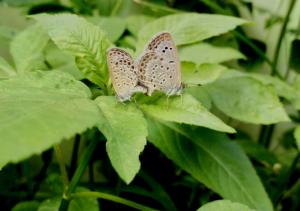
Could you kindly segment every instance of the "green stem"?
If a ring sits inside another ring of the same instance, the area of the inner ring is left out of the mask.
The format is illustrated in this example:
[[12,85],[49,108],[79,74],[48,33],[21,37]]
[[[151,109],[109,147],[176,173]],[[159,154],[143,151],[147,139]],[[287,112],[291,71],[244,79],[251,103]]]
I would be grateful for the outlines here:
[[121,204],[126,205],[133,208],[140,210],[147,211],[157,211],[157,209],[155,209],[139,204],[126,199],[113,195],[105,193],[99,192],[90,191],[88,192],[79,192],[72,194],[72,197],[91,197],[103,199],[115,202]]
[[282,26],[278,40],[274,54],[273,62],[274,64],[274,68],[272,70],[271,75],[275,75],[277,71],[278,75],[279,74],[276,69],[277,69],[277,67],[279,56],[281,45],[286,32],[287,27],[290,17],[292,10],[297,0],[291,0],[289,7]]
[[116,16],[117,12],[118,12],[122,4],[123,0],[117,0],[117,3],[116,1],[115,5],[112,10],[110,14],[110,16]]
[[[261,57],[265,60],[265,61],[271,68],[276,70],[275,64],[265,55],[265,52],[264,52],[257,47],[250,39],[240,33],[236,31],[232,31],[233,36],[234,35],[241,41],[247,45],[255,52]],[[221,14],[226,15],[230,15],[228,11],[219,6],[219,5],[208,0],[201,0],[203,3],[215,12]],[[276,71],[276,73],[278,77],[281,77]]]
[[[273,62],[266,56],[264,52],[257,47],[250,39],[238,32],[236,31],[231,32],[239,39],[246,44],[256,52],[259,56],[263,58],[268,65],[273,69],[277,69],[276,68]],[[281,76],[279,75],[278,75],[279,77]],[[276,72],[277,74],[277,71]]]
[[[277,72],[277,68],[279,56],[281,45],[286,32],[287,27],[292,10],[296,2],[296,0],[291,0],[290,3],[289,7],[282,26],[278,40],[274,54],[273,63],[274,64],[272,68],[271,75],[280,75],[278,71]],[[266,125],[262,126],[261,132],[267,131],[267,134],[260,134],[260,137],[264,137],[264,139],[263,140],[259,140],[259,142],[265,144],[263,145],[268,146],[271,141],[272,137],[272,133],[275,127],[275,125],[271,125],[265,126]],[[271,135],[270,133],[271,131]]]
[[63,196],[59,209],[59,211],[67,211],[71,199],[71,195],[75,190],[79,182],[81,177],[85,170],[87,166],[98,143],[98,141],[97,140],[93,140],[85,150],[80,161],[78,166],[73,176],[69,185],[65,190],[63,194]]
[[289,182],[291,177],[295,171],[298,163],[300,159],[300,153],[298,152],[293,161],[284,178],[282,181],[284,181],[280,184],[278,194],[275,198],[274,201],[275,208],[278,205],[285,193]]
[[69,172],[69,178],[73,178],[72,177],[74,174],[76,168],[78,157],[78,153],[80,142],[80,136],[78,133],[75,137],[73,148],[71,160]]
[[201,2],[211,9],[213,12],[226,15],[232,15],[232,13],[224,9],[216,3],[210,0],[198,0]]
[[147,7],[155,11],[163,11],[169,13],[169,14],[182,13],[183,11],[168,7],[157,5],[159,4],[152,3],[149,1],[137,0],[133,0],[134,3]]
[[68,176],[64,161],[63,159],[62,152],[60,145],[56,145],[55,144],[54,149],[56,155],[57,161],[59,165],[60,170],[63,178],[64,188],[67,188],[69,184]]

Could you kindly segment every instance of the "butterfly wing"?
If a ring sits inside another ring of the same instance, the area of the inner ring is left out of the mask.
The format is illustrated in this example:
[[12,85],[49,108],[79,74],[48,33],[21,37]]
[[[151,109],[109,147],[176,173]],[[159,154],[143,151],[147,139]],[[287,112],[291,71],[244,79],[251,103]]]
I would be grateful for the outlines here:
[[164,92],[168,95],[180,94],[181,88],[181,75],[179,59],[177,49],[173,40],[170,33],[164,32],[155,36],[150,42],[145,50],[145,54],[141,58],[138,65],[138,74],[140,83],[148,88],[148,94],[150,95],[155,90],[159,90]]
[[138,82],[137,69],[131,56],[125,51],[121,49],[117,48],[112,48],[108,50],[107,55],[108,64],[109,68],[109,71],[113,86],[120,101],[123,101],[130,100],[132,94],[136,92],[144,92],[145,88],[138,86]]

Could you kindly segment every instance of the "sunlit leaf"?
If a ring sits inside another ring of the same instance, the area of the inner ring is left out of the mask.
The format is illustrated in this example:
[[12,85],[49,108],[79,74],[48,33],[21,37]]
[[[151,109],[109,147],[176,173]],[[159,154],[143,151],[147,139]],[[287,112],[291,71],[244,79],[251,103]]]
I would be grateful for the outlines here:
[[98,124],[98,129],[107,137],[107,143],[106,147],[108,155],[113,166],[119,175],[126,183],[130,183],[138,172],[140,167],[139,155],[143,150],[146,143],[147,129],[146,122],[141,111],[133,104],[128,104],[124,105],[116,101],[116,98],[111,96],[101,96],[95,100],[101,111],[103,117]]
[[275,123],[283,121],[289,121],[289,117],[287,115],[274,90],[270,87],[266,86],[260,82],[251,78],[247,77],[235,77],[231,78],[223,79],[218,80],[213,83],[206,85],[206,89],[209,93],[212,99],[214,104],[223,112],[227,115],[236,119],[247,122],[252,123],[268,124]]
[[197,211],[215,211],[219,210],[226,211],[256,211],[253,209],[251,209],[245,205],[244,205],[240,203],[232,202],[228,200],[218,200],[216,201],[210,202],[199,208]]
[[201,84],[202,85],[210,83],[216,80],[227,68],[223,66],[215,64],[209,64],[195,65],[194,63],[186,62],[181,62],[182,79],[185,84],[193,85],[197,85]]
[[43,53],[44,48],[48,42],[49,38],[47,34],[42,27],[38,24],[34,24],[18,34],[14,38],[11,43],[10,47],[10,51],[13,57],[16,67],[17,71],[20,73],[28,71],[43,69],[46,69],[44,62]]
[[0,79],[3,79],[8,78],[12,76],[16,75],[16,74],[15,70],[11,66],[4,58],[0,57]]
[[193,43],[215,36],[225,33],[233,29],[238,26],[246,23],[246,21],[242,19],[237,18],[228,16],[216,15],[205,14],[189,13],[184,13],[180,14],[177,14],[165,16],[149,23],[145,25],[139,32],[138,36],[139,40],[138,45],[139,52],[143,49],[145,44],[157,33],[163,31],[167,31],[171,33],[175,41],[176,45],[180,45]]
[[19,76],[6,80],[0,81],[0,146],[0,168],[9,162],[18,162],[34,154],[40,153],[49,148],[63,139],[68,138],[89,128],[94,126],[98,120],[99,116],[98,108],[90,98],[91,94],[88,88],[83,84],[73,79],[74,78],[61,72],[52,71],[50,72],[37,72]]
[[136,37],[138,36],[138,33],[141,28],[146,24],[149,22],[154,20],[154,18],[150,16],[142,15],[132,15],[128,17],[127,17],[126,21],[127,23],[127,27],[128,31]]
[[181,127],[177,125],[164,122],[160,123],[152,119],[148,118],[149,141],[162,151],[165,155],[184,170],[191,174],[194,178],[203,183],[209,188],[221,195],[224,198],[247,205],[251,208],[255,208],[260,211],[272,211],[272,204],[265,191],[261,182],[248,158],[237,144],[228,139],[225,134],[218,133],[204,128],[195,128]]
[[236,50],[236,49],[228,47],[220,47],[212,45],[208,43],[200,43],[192,45],[181,47],[180,49],[180,60],[183,61],[192,62],[196,64],[213,63],[221,63],[229,60],[238,59],[243,59],[245,58],[243,54]]
[[59,48],[67,52],[76,57],[76,62],[79,68],[82,72],[85,77],[99,86],[103,86],[107,83],[108,77],[106,61],[106,51],[111,45],[110,41],[109,41],[104,32],[101,31],[100,28],[88,22],[82,18],[78,16],[70,14],[51,15],[45,14],[32,16],[46,29],[50,37]]
[[234,129],[227,125],[218,118],[211,113],[198,101],[189,94],[184,94],[180,97],[175,97],[167,99],[167,98],[163,96],[150,103],[141,104],[140,107],[148,114],[154,117],[162,120],[175,122],[188,124],[201,126],[209,128],[216,130],[230,133],[234,133],[235,131]]

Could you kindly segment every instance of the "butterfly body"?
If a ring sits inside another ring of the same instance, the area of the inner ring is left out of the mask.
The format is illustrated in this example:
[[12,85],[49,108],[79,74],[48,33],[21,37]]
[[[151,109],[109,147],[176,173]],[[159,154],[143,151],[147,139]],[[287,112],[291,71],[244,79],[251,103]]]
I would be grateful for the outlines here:
[[152,95],[153,91],[158,90],[164,92],[167,96],[176,95],[180,95],[182,90],[180,64],[177,50],[170,33],[166,32],[163,32],[158,34],[150,41],[140,59],[135,63],[130,55],[122,49],[113,48],[108,51],[108,61],[110,74],[114,88],[120,101],[130,100],[132,94],[136,92],[143,92],[150,96]]

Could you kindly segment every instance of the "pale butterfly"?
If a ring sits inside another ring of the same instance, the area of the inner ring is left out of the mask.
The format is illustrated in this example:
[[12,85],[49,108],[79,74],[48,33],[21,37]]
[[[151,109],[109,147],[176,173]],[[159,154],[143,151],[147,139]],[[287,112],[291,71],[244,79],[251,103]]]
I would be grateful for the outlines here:
[[154,37],[147,46],[144,53],[136,64],[128,53],[121,49],[117,48],[113,48],[109,49],[107,54],[108,64],[113,86],[120,101],[124,101],[129,100],[134,93],[139,92],[147,93],[150,97],[155,89],[167,94],[167,96],[176,95],[180,95],[182,88],[180,66],[179,59],[176,47],[169,32],[162,32],[155,36]]
[[138,63],[138,75],[139,83],[147,88],[147,93],[150,97],[154,90],[158,90],[164,92],[167,96],[176,95],[180,95],[182,90],[181,75],[179,58],[178,54],[177,49],[173,40],[170,33],[166,32],[161,32],[154,37],[147,46],[144,53],[140,59]]
[[144,87],[139,85],[138,83],[137,66],[132,58],[128,53],[121,49],[117,48],[110,48],[107,53],[107,57],[110,75],[114,89],[116,92],[118,98],[121,102],[129,100],[133,94],[137,92],[142,92],[144,93],[148,90]]

